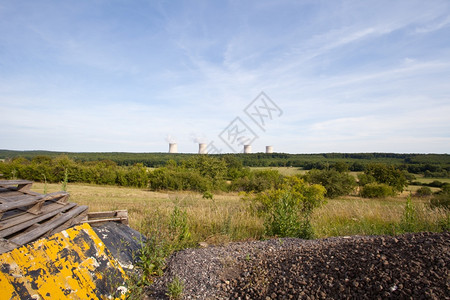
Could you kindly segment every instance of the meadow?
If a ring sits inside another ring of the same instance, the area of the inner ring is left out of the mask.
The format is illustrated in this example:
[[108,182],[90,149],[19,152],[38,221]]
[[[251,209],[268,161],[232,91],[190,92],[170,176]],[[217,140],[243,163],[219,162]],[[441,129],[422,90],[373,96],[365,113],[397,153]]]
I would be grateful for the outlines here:
[[[211,244],[221,244],[233,241],[257,240],[265,238],[263,221],[248,209],[248,205],[238,193],[215,193],[212,199],[205,198],[199,193],[182,191],[178,192],[155,192],[147,189],[126,187],[72,183],[68,183],[67,190],[70,194],[70,201],[82,205],[89,205],[89,211],[101,211],[127,209],[129,213],[130,226],[135,229],[147,235],[156,234],[169,234],[169,223],[175,209],[185,212],[190,235],[188,246],[195,246],[202,241]],[[334,199],[328,199],[324,205],[314,211],[311,222],[313,226],[316,238],[324,238],[334,236],[361,235],[398,234],[405,231],[402,225],[404,221],[406,200],[411,191],[415,190],[418,186],[409,186],[406,191],[395,197],[389,197],[382,199],[370,199],[353,196],[344,196]],[[429,198],[422,198],[412,197],[412,203],[414,207],[414,216],[413,227],[409,226],[409,231],[441,231],[449,229],[450,215],[448,211],[440,209],[432,209],[428,207]],[[33,190],[41,193],[61,190],[61,184],[46,184],[36,182],[33,186]]]

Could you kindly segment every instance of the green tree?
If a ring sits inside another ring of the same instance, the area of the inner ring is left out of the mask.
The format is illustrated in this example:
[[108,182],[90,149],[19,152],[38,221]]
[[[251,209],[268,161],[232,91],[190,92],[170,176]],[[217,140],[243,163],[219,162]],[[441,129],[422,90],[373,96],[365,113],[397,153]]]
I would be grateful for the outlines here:
[[340,161],[334,164],[332,168],[339,172],[347,172],[349,171],[349,167],[347,163]]
[[391,165],[381,164],[368,164],[364,172],[367,176],[371,176],[379,183],[385,184],[391,186],[395,192],[402,192],[407,185],[407,180],[404,173],[400,170]]
[[316,184],[320,184],[325,187],[326,191],[326,197],[331,198],[336,198],[336,197],[350,194],[354,189],[356,185],[356,179],[347,172],[340,172],[335,169],[325,170],[321,170],[313,169],[306,174],[306,180],[311,183]]

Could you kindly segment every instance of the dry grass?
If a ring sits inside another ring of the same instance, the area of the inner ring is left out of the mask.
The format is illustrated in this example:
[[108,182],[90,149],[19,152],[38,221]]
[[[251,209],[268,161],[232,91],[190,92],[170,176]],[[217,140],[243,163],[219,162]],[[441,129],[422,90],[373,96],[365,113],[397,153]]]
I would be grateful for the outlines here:
[[[70,201],[83,205],[88,205],[90,211],[99,211],[127,209],[129,213],[130,226],[144,233],[148,233],[157,230],[164,230],[176,205],[187,213],[192,242],[206,241],[211,244],[218,244],[231,241],[259,239],[263,237],[264,229],[262,220],[250,213],[246,205],[238,194],[215,194],[213,200],[202,198],[201,194],[189,192],[154,192],[142,189],[69,183],[67,188],[70,195]],[[384,199],[367,199],[351,196],[328,200],[326,204],[315,211],[312,221],[317,237],[324,237],[346,235],[396,234],[404,211],[408,190],[400,196]],[[417,210],[418,220],[424,224],[424,230],[434,230],[439,231],[443,222],[448,225],[449,215],[448,211],[432,210],[428,209],[426,204],[429,199],[423,198],[412,198]],[[53,192],[61,189],[61,184],[47,184],[47,192]],[[45,184],[39,183],[33,183],[33,191],[43,193]]]
[[262,171],[269,170],[276,170],[282,175],[287,176],[291,176],[299,174],[303,174],[307,172],[306,170],[301,170],[300,168],[296,167],[252,167],[249,169],[254,170],[264,170]]
[[[69,183],[67,190],[70,194],[70,201],[82,205],[88,205],[91,212],[112,210],[127,209],[129,213],[130,227],[143,232],[151,232],[148,226],[158,227],[166,225],[170,216],[176,205],[187,212],[191,232],[193,241],[205,241],[215,244],[234,240],[261,239],[264,230],[262,222],[255,216],[251,215],[238,194],[216,194],[213,199],[204,199],[201,194],[190,192],[155,192],[143,189],[111,186],[104,186],[73,183]],[[61,190],[61,184],[47,184],[47,193]],[[44,193],[44,183],[33,183],[33,191]]]

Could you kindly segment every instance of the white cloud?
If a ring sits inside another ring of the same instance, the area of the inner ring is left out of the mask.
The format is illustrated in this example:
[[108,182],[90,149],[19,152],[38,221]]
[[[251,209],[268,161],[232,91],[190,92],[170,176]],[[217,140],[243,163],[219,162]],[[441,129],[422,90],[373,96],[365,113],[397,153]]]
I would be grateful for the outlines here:
[[[447,120],[450,72],[448,43],[450,5],[444,1],[431,4],[420,1],[378,2],[363,2],[343,1],[318,4],[314,1],[264,1],[260,3],[208,3],[187,5],[160,2],[142,7],[130,4],[125,11],[113,5],[106,11],[102,4],[79,4],[68,10],[66,6],[59,10],[48,4],[48,17],[26,4],[18,6],[10,2],[0,12],[0,57],[0,103],[4,107],[0,121],[0,148],[39,148],[86,151],[166,151],[166,134],[175,134],[185,151],[196,152],[190,136],[193,131],[213,141],[235,116],[244,116],[243,109],[263,90],[286,112],[264,132],[258,131],[259,138],[254,146],[262,147],[267,143],[282,151],[290,152],[361,151],[427,151],[424,141],[436,152],[447,152],[450,126]],[[15,24],[11,33],[5,24]],[[31,19],[24,18],[32,10]]]

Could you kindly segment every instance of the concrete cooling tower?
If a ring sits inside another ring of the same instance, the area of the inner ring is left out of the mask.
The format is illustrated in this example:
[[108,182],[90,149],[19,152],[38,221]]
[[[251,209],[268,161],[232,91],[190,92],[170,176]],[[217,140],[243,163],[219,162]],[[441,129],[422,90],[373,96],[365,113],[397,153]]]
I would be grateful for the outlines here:
[[177,144],[175,143],[169,143],[169,153],[178,153]]
[[199,143],[199,149],[198,153],[201,154],[207,154],[207,145],[204,143]]

